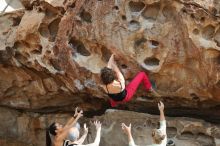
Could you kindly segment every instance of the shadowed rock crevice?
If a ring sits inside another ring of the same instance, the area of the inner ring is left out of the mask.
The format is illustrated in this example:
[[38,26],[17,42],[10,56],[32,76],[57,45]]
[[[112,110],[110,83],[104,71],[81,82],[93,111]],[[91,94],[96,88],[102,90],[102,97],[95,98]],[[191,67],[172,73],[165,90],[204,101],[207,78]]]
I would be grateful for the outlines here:
[[215,34],[214,39],[218,47],[220,47],[220,29],[218,29]]
[[208,145],[206,146],[210,145],[214,145],[215,143],[215,142],[214,138],[210,136],[203,133],[198,133],[196,139],[198,141],[204,145]]
[[154,22],[157,18],[160,8],[160,3],[154,3],[156,4],[147,5],[145,9],[142,14],[142,16],[146,19],[153,20]]
[[92,21],[92,17],[90,13],[84,10],[80,13],[80,15],[81,19],[86,22],[91,23]]
[[119,6],[115,5],[113,8],[113,10],[118,11],[119,10]]
[[167,127],[166,131],[167,129],[167,133],[169,133],[168,138],[172,138],[176,136],[177,134],[177,128],[175,127]]
[[160,60],[154,57],[148,57],[150,58],[146,58],[144,61],[144,62],[146,66],[149,70],[153,69],[159,66]]
[[40,35],[46,38],[49,38],[50,36],[50,32],[48,28],[47,24],[44,24],[42,23],[39,28],[38,30],[40,33]]
[[13,22],[12,26],[18,26],[19,25],[21,21],[21,17],[13,17],[12,20],[13,18]]
[[138,30],[141,26],[139,22],[135,20],[131,20],[128,25],[128,29],[131,31],[134,31]]
[[111,51],[104,46],[101,48],[102,57],[102,61],[103,60],[106,62],[108,62],[109,58],[110,58],[112,53],[111,52]]
[[220,61],[220,51],[213,49],[209,49],[205,51],[204,55],[205,59],[209,62],[212,62],[214,64],[212,65],[217,65],[217,67],[220,63],[219,59]]
[[200,99],[195,93],[191,93],[190,95],[192,98],[192,100],[198,101]]
[[38,55],[42,54],[42,46],[38,45],[40,46],[36,46],[36,49],[32,50],[31,53],[34,54],[38,54]]
[[155,40],[150,40],[150,48],[155,49],[153,48],[158,48],[159,44],[159,42]]
[[213,38],[214,36],[215,31],[215,27],[211,25],[209,25],[205,27],[202,31],[202,35],[205,39],[209,40]]
[[127,17],[124,15],[122,15],[121,18],[123,21],[126,21]]
[[75,50],[73,50],[73,56],[74,54],[74,53],[78,53],[83,56],[90,56],[91,54],[85,47],[83,43],[80,41],[73,38],[71,38],[69,42],[70,47]]
[[178,138],[183,140],[186,139],[190,139],[188,138],[193,139],[195,139],[195,135],[191,132],[189,131],[186,131],[182,132],[180,137]]
[[62,68],[59,60],[57,59],[50,59],[50,62],[51,64],[56,70],[61,71],[62,71]]
[[59,24],[61,20],[62,19],[58,18],[54,20],[48,25],[48,28],[51,36],[51,40],[54,41],[55,41],[56,36],[59,28]]
[[27,59],[29,55],[30,54],[24,54],[24,55],[17,52],[15,54],[15,58],[21,63],[24,65],[27,61]]
[[148,41],[146,40],[148,39],[142,38],[137,40],[136,39],[134,47],[138,47],[138,46],[142,45]]
[[165,6],[162,10],[162,14],[167,18],[165,19],[171,19],[176,15],[174,15],[176,12],[175,7],[171,6],[167,5],[169,6]]
[[129,3],[129,7],[131,12],[140,12],[145,6],[146,5],[142,2],[138,2],[130,1]]
[[48,8],[46,8],[45,13],[46,17],[48,18],[52,18],[56,17],[57,13],[55,10],[57,10],[50,7]]
[[200,33],[199,29],[196,28],[193,30],[193,34],[198,35]]
[[220,89],[220,79],[216,84]]

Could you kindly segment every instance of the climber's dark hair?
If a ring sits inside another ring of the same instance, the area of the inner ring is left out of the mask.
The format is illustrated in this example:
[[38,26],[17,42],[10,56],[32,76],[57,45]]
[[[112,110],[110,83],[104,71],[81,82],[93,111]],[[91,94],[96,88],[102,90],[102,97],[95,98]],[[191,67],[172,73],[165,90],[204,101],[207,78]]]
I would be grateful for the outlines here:
[[57,127],[56,128],[56,123],[55,122],[53,123],[48,127],[50,128],[47,128],[46,133],[46,146],[51,146],[51,139],[50,134],[54,136],[56,135],[56,131]]
[[105,67],[101,69],[101,79],[104,85],[105,84],[106,85],[111,83],[116,79],[116,75],[115,72],[111,69],[107,67]]

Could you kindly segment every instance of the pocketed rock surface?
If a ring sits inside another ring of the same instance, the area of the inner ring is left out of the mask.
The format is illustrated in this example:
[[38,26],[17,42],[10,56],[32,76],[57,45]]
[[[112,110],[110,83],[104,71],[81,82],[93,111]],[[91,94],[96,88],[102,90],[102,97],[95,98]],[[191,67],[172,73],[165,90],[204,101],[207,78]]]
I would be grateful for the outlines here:
[[[7,109],[15,110],[22,113],[28,112],[38,114],[44,114],[62,112],[72,112],[75,106],[80,106],[91,115],[101,114],[109,106],[106,94],[101,90],[99,75],[100,69],[105,66],[111,54],[115,54],[116,61],[126,79],[127,83],[140,71],[145,71],[156,89],[161,95],[167,109],[167,115],[181,117],[185,116],[203,119],[210,122],[219,123],[220,119],[220,34],[219,22],[220,18],[220,2],[215,0],[95,0],[20,0],[22,7],[13,6],[16,10],[12,12],[1,14],[0,19],[0,106]],[[148,93],[141,87],[135,95],[133,100],[127,104],[117,107],[121,109],[158,114],[154,96]],[[8,127],[8,136],[13,128]]]

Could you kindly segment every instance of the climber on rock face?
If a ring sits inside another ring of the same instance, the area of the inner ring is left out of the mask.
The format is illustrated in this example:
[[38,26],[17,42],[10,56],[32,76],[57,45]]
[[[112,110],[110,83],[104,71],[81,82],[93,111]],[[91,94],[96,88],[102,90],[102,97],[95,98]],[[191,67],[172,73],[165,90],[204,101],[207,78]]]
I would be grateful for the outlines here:
[[159,97],[160,95],[153,89],[148,77],[145,73],[146,72],[139,72],[134,78],[128,85],[125,85],[125,80],[116,63],[115,64],[114,55],[112,55],[109,60],[107,65],[108,66],[101,69],[101,79],[104,85],[101,85],[110,98],[110,102],[112,107],[114,107],[118,104],[127,102],[131,100],[139,85],[139,84],[143,82],[145,88],[148,92],[149,90],[152,92],[157,96]]
[[[147,145],[150,146],[166,146],[167,142],[166,126],[166,122],[164,114],[164,104],[160,101],[158,104],[158,108],[160,112],[160,128],[158,129],[154,129],[152,130],[152,134],[153,144],[151,145]],[[123,122],[122,125],[122,130],[127,134],[129,143],[129,146],[136,146],[136,144],[134,142],[131,132],[131,124],[128,126],[126,126]]]
[[94,143],[89,144],[85,145],[82,144],[84,141],[86,137],[88,132],[88,128],[87,128],[85,123],[84,125],[84,133],[80,139],[78,139],[79,137],[79,124],[77,124],[78,119],[83,116],[83,111],[78,111],[78,107],[77,109],[76,107],[74,116],[67,122],[65,126],[63,126],[60,124],[55,122],[50,125],[46,132],[46,146],[76,146],[74,145],[81,146],[98,146],[100,142],[101,123],[97,121],[94,122],[97,132],[96,137]]

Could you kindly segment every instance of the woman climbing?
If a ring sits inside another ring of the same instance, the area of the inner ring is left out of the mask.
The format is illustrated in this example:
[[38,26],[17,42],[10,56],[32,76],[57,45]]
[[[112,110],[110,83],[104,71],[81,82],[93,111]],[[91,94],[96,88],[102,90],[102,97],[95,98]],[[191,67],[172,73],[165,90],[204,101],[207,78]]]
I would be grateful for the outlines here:
[[101,123],[96,121],[94,123],[96,127],[97,132],[96,137],[94,143],[89,144],[85,145],[81,145],[84,140],[88,132],[88,129],[84,123],[84,128],[85,132],[83,136],[78,140],[74,141],[69,141],[71,140],[66,139],[67,135],[71,133],[70,129],[75,126],[79,118],[83,116],[83,112],[82,110],[78,112],[78,110],[76,107],[74,116],[68,121],[64,127],[60,124],[55,122],[50,125],[46,132],[46,146],[76,146],[74,145],[81,146],[98,146],[100,141]]
[[130,83],[126,86],[125,85],[125,80],[117,65],[114,60],[114,55],[112,55],[109,60],[107,66],[102,69],[101,70],[101,79],[104,85],[102,85],[103,88],[110,98],[110,102],[112,107],[114,107],[118,104],[127,102],[131,100],[139,85],[139,84],[143,82],[145,89],[152,92],[157,96],[159,97],[160,95],[153,89],[151,84],[145,72],[139,72]]

